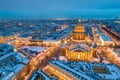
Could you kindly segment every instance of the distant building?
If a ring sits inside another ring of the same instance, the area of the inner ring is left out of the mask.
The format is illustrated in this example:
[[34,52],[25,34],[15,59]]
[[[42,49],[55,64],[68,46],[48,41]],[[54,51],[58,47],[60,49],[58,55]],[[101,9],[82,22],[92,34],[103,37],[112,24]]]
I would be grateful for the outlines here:
[[0,79],[3,80],[11,80],[11,78],[15,76],[29,61],[30,60],[26,59],[19,54],[13,51],[14,47],[10,45],[6,44],[1,44],[0,47]]
[[49,70],[50,72],[58,77],[59,77],[60,80],[119,80],[120,78],[120,69],[115,65],[111,64],[95,63],[81,62],[83,61],[79,62],[68,62],[62,61],[52,60],[51,62],[50,60],[49,66]]
[[66,36],[70,35],[70,34],[72,31],[72,29],[68,29],[66,30],[68,31],[64,30],[57,32],[52,32],[51,34],[41,37],[32,38],[30,41],[30,44],[33,45],[40,45],[49,46],[53,46],[59,43],[61,43],[61,39],[62,41]]

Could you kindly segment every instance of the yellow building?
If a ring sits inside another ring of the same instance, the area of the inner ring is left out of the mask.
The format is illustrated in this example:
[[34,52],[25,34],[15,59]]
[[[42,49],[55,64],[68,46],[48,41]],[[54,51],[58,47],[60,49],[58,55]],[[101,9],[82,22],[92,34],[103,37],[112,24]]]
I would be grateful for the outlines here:
[[85,29],[84,24],[83,26],[80,22],[82,21],[79,20],[79,23],[78,23],[73,31],[73,39],[76,40],[84,40],[85,38]]
[[92,50],[88,51],[83,49],[82,51],[82,48],[78,47],[75,48],[70,50],[71,49],[67,49],[66,52],[66,56],[69,61],[78,61],[82,60],[85,61],[89,61],[92,57],[93,59],[94,52]]
[[96,51],[88,46],[88,45],[85,44],[85,40],[86,36],[85,32],[85,28],[80,22],[82,21],[79,20],[79,23],[78,23],[73,31],[72,42],[69,43],[71,44],[66,44],[69,46],[66,47],[66,51],[64,52],[66,52],[65,56],[66,56],[68,60],[73,61],[78,61],[83,60],[84,61],[88,61],[96,55]]
[[0,35],[0,43],[4,43],[4,37],[1,37]]

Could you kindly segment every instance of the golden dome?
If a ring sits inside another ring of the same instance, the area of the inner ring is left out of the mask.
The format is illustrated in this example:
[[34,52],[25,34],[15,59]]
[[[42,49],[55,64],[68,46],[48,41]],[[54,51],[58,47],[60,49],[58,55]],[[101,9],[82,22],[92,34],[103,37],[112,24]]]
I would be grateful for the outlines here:
[[80,24],[81,20],[79,20],[77,25],[75,27],[73,31],[73,39],[76,40],[84,40],[85,38],[85,28],[83,24],[82,26],[81,22]]
[[81,20],[79,19],[78,18],[78,23],[75,27],[73,32],[77,32],[77,33],[79,32],[82,33],[80,32],[84,33],[85,32],[85,28],[84,25],[81,24]]
[[84,25],[80,24],[77,24],[73,32],[85,32],[85,28]]
[[84,25],[80,24],[77,24],[75,28],[76,29],[84,29]]

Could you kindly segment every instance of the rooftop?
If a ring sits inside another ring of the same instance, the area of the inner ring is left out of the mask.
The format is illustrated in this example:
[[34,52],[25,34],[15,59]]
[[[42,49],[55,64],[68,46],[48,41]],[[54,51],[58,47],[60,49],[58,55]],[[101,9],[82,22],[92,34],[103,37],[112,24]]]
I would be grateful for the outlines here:
[[81,79],[94,80],[94,79],[101,80],[115,80],[120,79],[120,70],[116,65],[110,64],[96,63],[82,62],[84,61],[76,62],[68,62],[56,60],[57,61],[53,60],[49,62],[51,63],[49,64],[51,64],[58,67],[63,70],[71,74],[78,79],[79,79],[83,78]]
[[43,52],[47,50],[45,49],[49,49],[47,47],[43,47],[33,46],[24,46],[22,47],[18,50],[24,54],[22,55],[24,55],[29,58],[30,58],[34,57]]
[[12,52],[14,47],[8,44],[0,44],[0,56],[7,54],[8,52]]
[[108,36],[104,34],[102,36],[101,34],[101,38],[104,40],[102,41],[112,41],[112,39]]
[[89,51],[89,49],[88,45],[84,44],[80,43],[82,44],[72,44],[69,46],[70,50],[74,51],[78,51],[87,52]]
[[4,51],[4,48],[5,48],[6,51],[5,50],[6,53],[2,56],[0,56],[0,79],[3,80],[9,80],[19,72],[19,71],[30,61],[19,54],[13,51],[13,49],[14,49],[12,45],[4,44],[0,45],[1,46],[7,46],[5,47],[3,48]]
[[32,75],[29,80],[59,80],[56,78],[52,78],[50,77],[41,70],[39,70],[37,69]]

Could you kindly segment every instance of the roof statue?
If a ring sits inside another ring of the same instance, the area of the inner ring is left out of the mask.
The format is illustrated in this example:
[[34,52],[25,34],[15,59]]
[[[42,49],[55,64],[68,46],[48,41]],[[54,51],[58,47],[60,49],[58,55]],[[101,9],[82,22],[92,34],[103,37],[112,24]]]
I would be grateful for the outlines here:
[[78,23],[81,23],[81,19],[78,19]]

